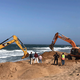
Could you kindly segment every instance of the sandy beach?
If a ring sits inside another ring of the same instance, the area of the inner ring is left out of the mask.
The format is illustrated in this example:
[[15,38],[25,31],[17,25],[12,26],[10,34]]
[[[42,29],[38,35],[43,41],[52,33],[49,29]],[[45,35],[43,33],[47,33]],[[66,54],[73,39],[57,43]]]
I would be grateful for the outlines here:
[[[68,80],[80,80],[80,60],[75,60],[75,58],[73,58],[72,60],[68,60],[66,57],[65,64],[63,67],[61,64],[61,56],[62,52],[57,52],[59,55],[60,56],[58,62],[60,63],[57,65],[52,64],[54,63],[54,60],[53,55],[56,53],[52,51],[49,52],[44,52],[42,55],[43,58],[42,63],[37,63],[30,65],[30,60],[19,61],[17,62],[12,62],[0,63],[0,80],[65,80],[63,79]],[[67,55],[67,53],[64,54]]]

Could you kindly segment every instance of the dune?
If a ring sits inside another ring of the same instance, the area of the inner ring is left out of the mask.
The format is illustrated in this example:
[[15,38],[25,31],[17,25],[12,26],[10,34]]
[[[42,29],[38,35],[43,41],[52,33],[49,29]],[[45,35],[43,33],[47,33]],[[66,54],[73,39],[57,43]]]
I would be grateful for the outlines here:
[[[72,60],[68,60],[66,57],[65,64],[63,67],[61,64],[61,56],[62,52],[58,52],[57,50],[58,55],[59,53],[59,57],[60,55],[58,62],[60,63],[57,65],[53,65],[54,61],[53,55],[57,52],[56,51],[51,51],[49,52],[45,52],[42,54],[43,60],[42,58],[42,63],[33,63],[31,66],[30,61],[31,60],[27,60],[15,62],[10,62],[0,63],[0,80],[54,80],[52,79],[57,80],[61,80],[59,79],[63,80],[63,79],[67,80],[71,79],[69,80],[79,80],[80,78],[79,79],[80,75],[80,66],[79,68],[80,64],[80,60],[76,60],[73,58]],[[65,53],[65,55],[67,55],[70,53]]]

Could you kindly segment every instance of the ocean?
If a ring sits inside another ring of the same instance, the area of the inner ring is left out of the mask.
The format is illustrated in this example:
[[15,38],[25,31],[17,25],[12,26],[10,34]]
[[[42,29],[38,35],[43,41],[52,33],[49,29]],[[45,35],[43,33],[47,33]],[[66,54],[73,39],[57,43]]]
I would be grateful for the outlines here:
[[[9,62],[13,62],[25,60],[29,59],[29,57],[25,58],[26,59],[21,59],[24,54],[22,50],[15,44],[10,44],[12,45],[9,45],[4,48],[0,50],[0,63]],[[27,51],[30,55],[31,51],[33,54],[33,56],[35,52],[39,54],[38,55],[45,53],[43,52],[48,52],[52,50],[49,48],[49,45],[44,44],[46,45],[42,44],[44,45],[40,44],[23,44],[26,46],[27,50]],[[70,53],[70,51],[72,47],[71,45],[55,45],[54,47],[54,51],[57,51]],[[80,47],[80,45],[78,45],[76,46]]]

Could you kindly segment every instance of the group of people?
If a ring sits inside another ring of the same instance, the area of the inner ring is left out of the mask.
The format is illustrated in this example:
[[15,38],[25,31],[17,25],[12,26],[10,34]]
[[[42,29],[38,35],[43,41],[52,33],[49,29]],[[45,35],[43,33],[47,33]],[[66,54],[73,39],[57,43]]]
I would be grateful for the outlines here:
[[41,55],[37,56],[39,55],[35,52],[34,56],[33,55],[31,51],[30,56],[30,64],[32,64],[33,58],[34,57],[34,63],[38,62],[36,63],[42,63],[42,56]]
[[[56,51],[56,54],[53,55],[54,59],[54,65],[56,61],[56,65],[58,65],[58,60],[59,56]],[[61,58],[62,65],[66,64],[65,63],[65,57],[64,53],[62,53]]]
[[[32,64],[33,58],[34,57],[34,63],[38,62],[36,63],[42,63],[42,56],[41,55],[37,56],[39,55],[35,52],[34,56],[33,55],[31,51],[30,56],[30,64]],[[58,60],[59,56],[56,51],[56,54],[53,55],[54,59],[54,65],[56,61],[56,65],[58,65]],[[64,53],[62,53],[61,58],[62,65],[66,64],[65,63],[65,57]]]

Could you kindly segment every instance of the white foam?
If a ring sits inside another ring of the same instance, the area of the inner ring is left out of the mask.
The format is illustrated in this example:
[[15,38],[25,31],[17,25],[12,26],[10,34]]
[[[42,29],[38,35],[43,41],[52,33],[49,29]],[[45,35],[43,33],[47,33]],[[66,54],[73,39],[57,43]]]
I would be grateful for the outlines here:
[[65,50],[73,48],[71,47],[56,47],[58,48],[54,47],[54,51]]
[[33,47],[33,49],[40,49],[38,50],[45,49],[49,49],[49,47]]
[[23,51],[21,50],[11,50],[13,51],[9,50],[0,50],[0,58],[5,58],[13,56],[20,56],[24,55]]

